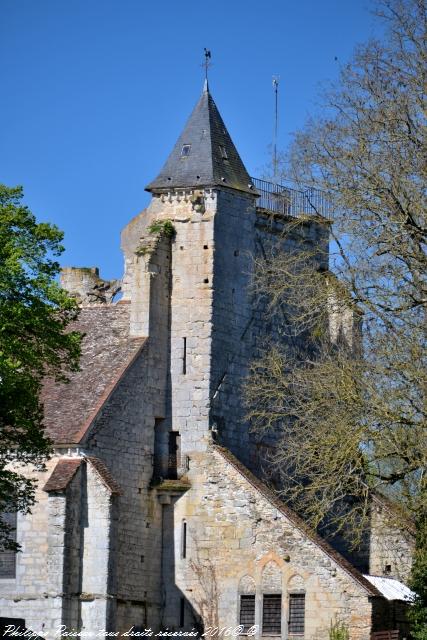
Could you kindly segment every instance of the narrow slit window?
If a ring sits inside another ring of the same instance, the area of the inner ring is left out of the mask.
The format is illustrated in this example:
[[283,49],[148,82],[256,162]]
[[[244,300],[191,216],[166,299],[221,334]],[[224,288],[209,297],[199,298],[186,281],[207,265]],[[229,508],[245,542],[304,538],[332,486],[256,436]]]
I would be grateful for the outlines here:
[[247,633],[249,629],[255,625],[255,595],[240,595],[240,612],[239,623],[243,628],[243,632]]
[[185,336],[183,339],[183,348],[182,367],[182,373],[185,375],[187,372],[187,339]]
[[179,625],[181,628],[184,627],[185,621],[185,599],[182,597],[181,596],[180,603],[180,623]]
[[228,157],[226,149],[224,146],[220,145],[219,147],[221,155],[221,158],[224,160],[228,160]]
[[178,475],[178,470],[181,465],[181,447],[180,436],[179,432],[169,432],[169,446],[168,469],[168,479],[177,479]]
[[290,594],[289,599],[289,613],[288,634],[304,634],[305,624],[305,594]]
[[182,558],[185,559],[187,555],[187,525],[186,521],[183,521],[182,526],[182,535],[181,552]]
[[281,594],[265,594],[263,597],[262,632],[264,634],[279,635],[281,632],[281,602],[282,598]]
[[181,153],[181,157],[187,157],[190,155],[191,149],[191,144],[185,144],[182,146]]

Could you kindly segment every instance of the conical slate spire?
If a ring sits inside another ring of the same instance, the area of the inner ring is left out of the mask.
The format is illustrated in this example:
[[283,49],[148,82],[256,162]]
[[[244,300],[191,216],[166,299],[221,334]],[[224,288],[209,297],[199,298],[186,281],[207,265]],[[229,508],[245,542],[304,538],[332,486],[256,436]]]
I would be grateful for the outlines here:
[[204,90],[185,127],[160,173],[146,188],[147,191],[160,192],[177,188],[187,188],[223,186],[250,193],[257,194],[250,178],[225,126],[214,101],[209,92],[207,81],[205,81]]

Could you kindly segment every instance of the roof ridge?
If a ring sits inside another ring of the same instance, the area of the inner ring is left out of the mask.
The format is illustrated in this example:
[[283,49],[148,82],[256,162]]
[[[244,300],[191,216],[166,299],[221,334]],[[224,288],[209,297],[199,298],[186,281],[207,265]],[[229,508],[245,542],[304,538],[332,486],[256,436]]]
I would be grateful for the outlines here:
[[122,491],[119,485],[114,478],[112,474],[106,465],[103,460],[95,456],[84,455],[83,459],[89,462],[95,470],[97,474],[100,478],[103,483],[113,495],[122,495]]
[[89,416],[75,435],[75,439],[77,443],[80,443],[87,434],[88,434],[89,430],[98,414],[111,396],[124,376],[125,374],[137,359],[141,353],[147,341],[147,338],[137,338],[140,342],[135,352],[131,354],[122,366],[115,377],[111,382],[109,386],[107,386],[97,404]]
[[103,483],[113,495],[121,495],[122,491],[119,485],[116,481],[106,465],[100,458],[83,454],[79,456],[63,456],[59,457],[48,479],[43,488],[45,492],[64,492],[73,479],[80,466],[88,463],[92,466]]

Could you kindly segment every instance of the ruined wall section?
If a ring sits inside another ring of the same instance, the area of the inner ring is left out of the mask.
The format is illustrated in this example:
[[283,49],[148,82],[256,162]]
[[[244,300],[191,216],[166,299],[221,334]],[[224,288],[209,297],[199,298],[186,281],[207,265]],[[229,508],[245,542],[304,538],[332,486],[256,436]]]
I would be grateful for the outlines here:
[[99,269],[96,267],[65,267],[61,269],[60,279],[61,287],[65,289],[82,306],[89,306],[95,304],[104,304],[112,303],[117,294],[121,291],[121,281],[116,279],[112,280],[104,280],[99,275]]

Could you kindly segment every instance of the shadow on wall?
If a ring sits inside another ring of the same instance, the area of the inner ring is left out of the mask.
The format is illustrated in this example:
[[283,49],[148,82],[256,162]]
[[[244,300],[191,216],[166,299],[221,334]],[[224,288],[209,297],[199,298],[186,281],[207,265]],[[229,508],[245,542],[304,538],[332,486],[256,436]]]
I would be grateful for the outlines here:
[[[162,551],[162,606],[161,627],[165,629],[190,631],[194,629],[200,636],[204,631],[204,624],[216,626],[218,617],[218,613],[212,603],[218,603],[215,574],[213,566],[209,561],[201,562],[197,557],[194,562],[190,561],[189,566],[195,577],[194,590],[190,587],[193,597],[200,611],[196,611],[186,594],[176,585],[176,561],[175,554],[177,547],[175,540],[180,536],[180,545],[179,552],[183,560],[187,556],[187,535],[186,522],[183,531],[175,531],[174,520],[174,509],[179,497],[170,495],[170,502],[162,505],[162,526],[163,530]],[[198,599],[199,593],[204,594]]]

